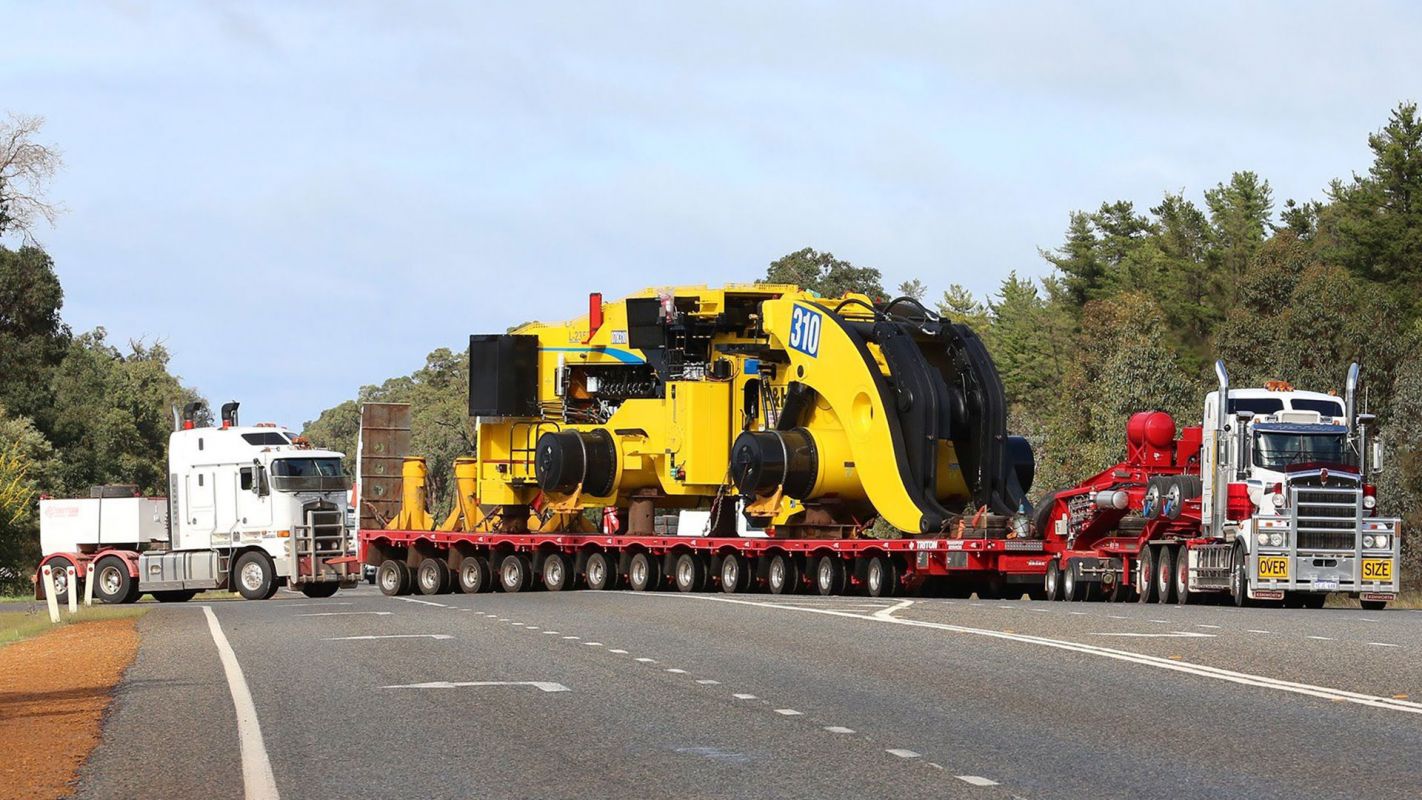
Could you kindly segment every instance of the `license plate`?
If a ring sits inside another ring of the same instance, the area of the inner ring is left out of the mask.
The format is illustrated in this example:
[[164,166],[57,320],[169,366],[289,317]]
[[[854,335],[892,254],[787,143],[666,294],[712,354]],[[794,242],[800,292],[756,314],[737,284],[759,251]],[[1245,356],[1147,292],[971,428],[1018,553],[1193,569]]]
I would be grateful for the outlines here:
[[1312,582],[1312,588],[1317,591],[1334,591],[1338,590],[1340,585],[1337,580],[1327,579],[1317,580]]
[[1289,575],[1289,558],[1285,556],[1261,556],[1258,561],[1258,578],[1262,580],[1287,580]]
[[1377,559],[1365,558],[1362,562],[1362,578],[1366,581],[1391,581],[1393,576],[1393,563],[1391,559]]

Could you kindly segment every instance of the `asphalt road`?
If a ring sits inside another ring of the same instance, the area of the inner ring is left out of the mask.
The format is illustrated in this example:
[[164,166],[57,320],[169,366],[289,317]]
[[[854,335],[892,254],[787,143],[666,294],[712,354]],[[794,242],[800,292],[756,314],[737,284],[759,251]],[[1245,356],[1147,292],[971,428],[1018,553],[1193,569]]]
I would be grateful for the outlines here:
[[[1255,609],[1074,603],[567,592],[387,598],[365,587],[322,602],[283,592],[271,601],[210,603],[246,679],[276,789],[282,798],[800,798],[956,797],[967,798],[1415,798],[1422,794],[1422,701],[1422,626],[1422,612]],[[255,785],[244,767],[239,718],[206,614],[195,604],[157,607],[141,620],[141,653],[121,685],[101,743],[81,776],[80,798],[240,798]]]

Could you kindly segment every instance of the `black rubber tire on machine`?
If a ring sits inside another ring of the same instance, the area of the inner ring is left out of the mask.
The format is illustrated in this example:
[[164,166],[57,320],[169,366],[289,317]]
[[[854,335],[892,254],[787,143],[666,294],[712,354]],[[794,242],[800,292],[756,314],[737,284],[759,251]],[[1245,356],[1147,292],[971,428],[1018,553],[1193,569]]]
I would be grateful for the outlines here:
[[235,580],[236,590],[246,600],[266,599],[272,596],[278,588],[275,572],[275,567],[271,560],[265,553],[258,551],[250,551],[240,555],[232,566],[231,579]]
[[674,566],[673,574],[675,585],[678,591],[685,593],[703,591],[707,579],[705,562],[699,557],[690,553],[681,553],[676,559]]
[[416,587],[420,593],[427,596],[442,594],[448,591],[450,586],[451,576],[447,563],[442,559],[435,557],[426,557],[419,563],[415,573],[415,581]]
[[654,591],[657,587],[656,574],[658,570],[654,558],[645,552],[639,552],[633,555],[629,563],[628,574],[629,587],[634,591]]
[[1154,555],[1154,549],[1148,545],[1143,545],[1139,553],[1136,565],[1137,579],[1137,601],[1141,603],[1153,602],[1156,598],[1156,575]]
[[1064,600],[1070,602],[1077,602],[1086,599],[1086,588],[1081,579],[1079,562],[1075,559],[1069,559],[1062,571],[1062,595]]
[[471,594],[494,591],[491,567],[486,557],[481,554],[467,555],[461,560],[457,578],[458,587],[462,593]]
[[844,593],[847,583],[847,574],[843,560],[835,556],[821,556],[816,562],[814,575],[816,591],[821,595],[839,595]]
[[544,588],[549,591],[563,591],[572,588],[575,581],[575,574],[571,561],[567,556],[560,553],[550,553],[543,558],[541,573],[541,578]]
[[1062,597],[1061,579],[1062,575],[1058,559],[1052,559],[1048,564],[1047,571],[1044,577],[1044,585],[1045,599],[1049,601],[1060,601]]
[[308,583],[300,585],[300,590],[304,596],[314,599],[322,599],[331,597],[335,595],[339,588],[339,584],[335,582],[323,582],[319,583]]
[[865,568],[864,593],[871,597],[891,597],[898,593],[900,574],[897,566],[891,557],[880,555],[870,557]]
[[500,561],[498,570],[499,588],[506,593],[512,593],[524,591],[532,588],[534,581],[532,565],[528,556],[522,553],[509,553]]
[[718,574],[721,593],[741,593],[747,591],[750,587],[752,576],[750,567],[746,559],[736,554],[732,553],[722,557],[718,570]]
[[1167,546],[1156,547],[1155,562],[1155,580],[1157,595],[1157,602],[1161,604],[1172,603],[1175,599],[1174,549]]
[[800,578],[798,567],[793,557],[782,553],[778,553],[770,556],[766,571],[766,581],[769,592],[776,595],[787,594],[794,594],[799,590]]
[[584,569],[588,588],[594,590],[606,590],[616,588],[617,570],[615,559],[602,552],[594,552],[588,555]]
[[380,564],[376,573],[376,584],[385,596],[400,596],[409,594],[412,582],[412,576],[408,567],[403,561],[394,559],[387,559]]
[[164,590],[149,593],[157,602],[164,603],[170,603],[185,602],[190,600],[198,594],[198,590]]

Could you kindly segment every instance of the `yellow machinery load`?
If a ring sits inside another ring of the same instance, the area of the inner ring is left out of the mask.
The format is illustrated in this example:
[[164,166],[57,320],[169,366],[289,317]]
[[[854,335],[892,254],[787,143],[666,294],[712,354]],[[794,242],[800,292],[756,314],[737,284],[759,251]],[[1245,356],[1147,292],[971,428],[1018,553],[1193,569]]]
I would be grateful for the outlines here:
[[710,508],[712,534],[734,533],[737,509],[771,527],[777,537],[854,537],[879,518],[906,534],[947,533],[964,517],[1023,515],[1034,466],[1027,441],[1006,435],[1004,390],[980,338],[965,326],[945,321],[909,297],[877,305],[861,294],[829,299],[791,285],[750,284],[649,290],[610,303],[593,293],[587,314],[563,324],[529,323],[507,333],[470,338],[469,414],[477,418],[477,462],[466,468],[455,513],[477,497],[479,519],[459,525],[494,531],[581,529],[600,512],[623,534],[652,534],[656,509]]

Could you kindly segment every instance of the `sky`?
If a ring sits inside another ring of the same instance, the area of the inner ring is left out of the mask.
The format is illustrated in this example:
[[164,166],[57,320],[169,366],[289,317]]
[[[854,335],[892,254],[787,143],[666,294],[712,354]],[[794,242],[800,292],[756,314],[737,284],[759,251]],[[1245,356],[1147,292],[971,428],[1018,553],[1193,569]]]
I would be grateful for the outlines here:
[[36,236],[52,255],[65,289],[64,319],[76,332],[103,325],[113,342],[162,341],[172,354],[171,368],[215,403],[239,398],[245,417],[299,426],[367,385],[416,370],[430,351],[532,319],[557,320],[585,313],[588,291],[615,297],[646,287],[756,280],[776,257],[809,246],[884,272],[887,287],[917,277],[935,298],[953,282],[986,296],[1009,274],[1049,275],[1038,249],[1060,245],[1070,212],[1125,198],[1144,211],[1171,190],[1195,199],[1237,170],[1254,170],[1271,183],[1276,201],[1321,198],[1329,180],[1368,168],[1367,137],[1399,102],[1422,96],[1422,6],[1405,3],[798,3],[155,2],[49,3],[0,0],[0,111],[45,116],[42,140],[62,150],[65,164],[49,192],[67,211]]

